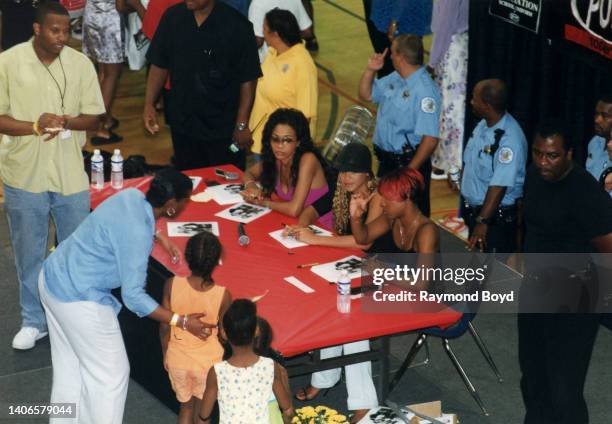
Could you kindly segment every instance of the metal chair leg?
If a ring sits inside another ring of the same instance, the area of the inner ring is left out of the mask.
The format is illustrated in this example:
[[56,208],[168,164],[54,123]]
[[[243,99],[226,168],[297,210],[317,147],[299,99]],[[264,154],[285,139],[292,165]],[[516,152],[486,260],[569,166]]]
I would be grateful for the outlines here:
[[481,409],[485,416],[490,416],[486,409],[482,401],[475,388],[471,382],[450,346],[448,339],[442,339],[443,346],[451,361],[457,370],[461,377],[468,390],[474,399]]
[[408,369],[416,368],[421,366],[428,365],[430,360],[430,355],[429,344],[427,339],[425,339],[424,344],[425,353],[425,357],[422,361],[414,363],[414,362],[409,365]]
[[423,345],[426,341],[427,335],[425,334],[419,334],[419,335],[413,344],[408,354],[400,367],[393,377],[393,379],[389,385],[388,393],[390,393],[397,384],[407,369],[410,365],[416,355],[420,350]]
[[489,364],[491,368],[496,375],[500,384],[504,381],[491,355],[484,342],[478,333],[471,321],[468,325],[469,330],[481,352]]

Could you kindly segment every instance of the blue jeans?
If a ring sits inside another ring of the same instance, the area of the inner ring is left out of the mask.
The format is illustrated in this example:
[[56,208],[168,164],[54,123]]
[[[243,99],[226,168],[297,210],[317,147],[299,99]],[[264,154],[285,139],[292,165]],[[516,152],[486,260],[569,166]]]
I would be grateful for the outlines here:
[[40,299],[37,281],[47,251],[50,213],[55,224],[57,238],[59,242],[67,238],[89,214],[90,208],[90,201],[89,190],[66,196],[58,193],[52,192],[33,193],[11,187],[4,184],[5,208],[8,220],[10,236],[15,259],[17,274],[20,285],[20,302],[22,318],[22,327],[33,327],[46,332],[47,326]]

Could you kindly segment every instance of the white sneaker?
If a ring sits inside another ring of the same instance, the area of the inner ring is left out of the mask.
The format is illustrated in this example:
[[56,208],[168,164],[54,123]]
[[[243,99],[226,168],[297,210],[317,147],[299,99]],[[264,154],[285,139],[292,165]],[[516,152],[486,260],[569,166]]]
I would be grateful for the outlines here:
[[36,342],[37,341],[47,336],[49,332],[42,332],[36,328],[30,327],[23,327],[15,336],[12,342],[12,348],[20,350],[26,350],[30,349],[34,347]]

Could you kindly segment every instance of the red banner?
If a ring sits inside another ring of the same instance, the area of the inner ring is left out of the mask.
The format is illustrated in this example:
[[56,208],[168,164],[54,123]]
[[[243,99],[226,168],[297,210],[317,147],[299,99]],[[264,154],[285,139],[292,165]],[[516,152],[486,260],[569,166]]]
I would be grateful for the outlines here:
[[595,52],[609,59],[612,59],[612,44],[601,38],[596,37],[590,34],[586,31],[570,24],[566,24],[564,34],[566,40],[574,42]]
[[69,13],[72,18],[82,15],[85,6],[86,0],[60,0],[60,3],[67,9]]

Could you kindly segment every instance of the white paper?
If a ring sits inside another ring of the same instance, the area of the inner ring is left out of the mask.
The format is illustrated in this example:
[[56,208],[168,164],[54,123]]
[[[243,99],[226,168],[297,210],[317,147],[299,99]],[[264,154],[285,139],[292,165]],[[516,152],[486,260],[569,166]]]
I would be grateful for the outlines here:
[[195,202],[207,202],[211,200],[212,196],[206,190],[191,196],[191,200]]
[[294,276],[291,276],[284,278],[285,281],[291,284],[305,293],[313,293],[315,290],[305,284],[295,277]]
[[276,231],[269,233],[270,236],[279,242],[288,249],[291,249],[300,247],[307,246],[307,244],[303,242],[298,241],[292,236],[283,236],[284,228]]
[[348,271],[348,275],[351,280],[355,278],[361,277],[361,266],[364,260],[356,255],[352,255],[335,261],[311,267],[311,271],[318,275],[329,282],[333,283],[337,282],[341,272],[344,268]]
[[223,205],[236,204],[244,201],[240,193],[242,190],[243,192],[244,186],[240,183],[233,183],[231,184],[225,184],[208,187],[206,190],[218,204]]
[[[308,246],[308,244],[297,240],[292,236],[283,236],[284,229],[282,229],[269,233],[270,236],[282,244],[285,248],[291,249],[301,247]],[[315,235],[322,236],[332,236],[333,234],[329,231],[317,226],[313,225],[309,225],[308,227]]]
[[194,192],[202,180],[202,177],[198,176],[191,176],[189,177],[192,181],[193,186],[193,190]]
[[216,214],[216,216],[233,221],[247,224],[272,211],[271,209],[256,205],[245,203],[241,203],[230,207]]
[[204,231],[212,232],[214,235],[219,236],[219,227],[218,222],[167,222],[168,234],[169,237],[190,237]]

